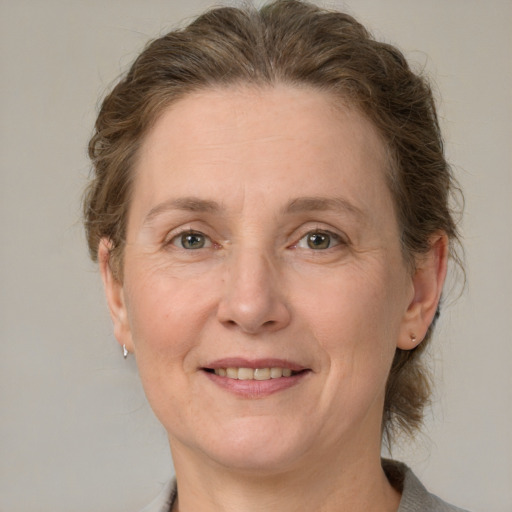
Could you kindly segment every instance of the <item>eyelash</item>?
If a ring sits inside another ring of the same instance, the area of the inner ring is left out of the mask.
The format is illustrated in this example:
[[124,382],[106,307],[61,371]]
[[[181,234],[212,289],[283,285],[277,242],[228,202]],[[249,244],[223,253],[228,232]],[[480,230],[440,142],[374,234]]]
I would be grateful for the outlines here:
[[[316,229],[309,231],[298,240],[298,241],[289,247],[293,249],[307,249],[315,251],[324,251],[340,245],[347,245],[340,235],[327,230]],[[167,245],[172,245],[186,251],[193,251],[215,247],[215,245],[210,237],[199,231],[193,230],[187,230],[177,234],[171,238]],[[199,242],[199,247],[185,247],[184,245],[187,241],[194,242],[194,236]],[[310,243],[314,244],[318,242],[317,247],[313,247]],[[317,237],[316,241],[314,237]],[[324,247],[321,245],[327,245]]]
[[[191,230],[187,230],[177,234],[170,239],[167,245],[172,245],[181,249],[188,251],[192,251],[201,249],[205,249],[213,247],[214,245],[210,237],[199,231]],[[183,246],[183,242],[185,241],[187,237],[192,238],[192,237],[203,238],[204,244],[199,247],[193,248],[188,248]]]
[[[328,230],[316,229],[315,230],[311,230],[301,237],[298,242],[293,245],[292,248],[309,249],[315,251],[324,251],[340,245],[346,245],[346,243],[341,236]],[[323,237],[317,247],[312,247],[309,243],[311,240],[314,244],[313,237]],[[327,247],[319,247],[323,242],[324,244],[327,239]],[[308,246],[300,246],[303,242]]]

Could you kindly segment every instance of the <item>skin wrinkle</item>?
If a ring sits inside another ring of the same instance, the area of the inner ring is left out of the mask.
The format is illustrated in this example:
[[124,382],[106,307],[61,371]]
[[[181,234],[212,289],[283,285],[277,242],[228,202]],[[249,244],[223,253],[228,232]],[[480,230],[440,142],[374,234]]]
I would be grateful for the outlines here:
[[[194,217],[190,219],[186,216],[187,212],[196,214],[208,214],[210,221],[209,229],[215,230],[212,226],[220,221],[225,224],[226,209],[222,204],[212,200],[206,200],[195,197],[185,197],[181,198],[173,198],[165,201],[152,208],[145,218],[141,230],[141,237],[146,235],[146,240],[150,241],[152,236],[156,236],[166,227],[166,218],[169,217],[169,221],[179,221],[179,213],[183,212],[185,220],[190,223],[189,230],[193,231]],[[364,213],[348,201],[339,197],[334,198],[328,197],[300,197],[289,201],[288,205],[282,208],[279,216],[287,215],[294,219],[314,213],[327,213],[332,212],[336,219],[347,215],[351,222],[359,223],[367,220]],[[213,243],[225,247],[229,246],[233,241],[230,236],[224,236],[217,232]],[[346,243],[350,238],[347,233],[343,233],[342,237]],[[285,233],[290,240],[292,233]],[[364,224],[358,228],[364,230]],[[254,235],[258,234],[257,227]],[[276,238],[276,243],[280,240]],[[321,229],[320,225],[316,228]]]
[[[189,96],[161,117],[145,140],[136,177],[128,225],[124,283],[111,280],[110,301],[117,339],[136,355],[141,380],[153,410],[167,430],[184,505],[191,510],[204,510],[204,503],[194,503],[188,489],[196,488],[215,502],[231,501],[233,509],[250,510],[251,486],[276,479],[283,484],[300,481],[304,467],[326,474],[315,498],[327,499],[324,510],[336,510],[336,503],[352,503],[363,491],[372,493],[364,503],[379,503],[394,497],[380,466],[380,443],[384,388],[398,340],[408,337],[412,278],[403,260],[392,199],[385,179],[383,143],[365,119],[351,112],[326,115],[330,103],[320,94],[275,87],[264,94],[232,98],[228,91],[198,98]],[[210,383],[203,369],[213,360],[226,357],[285,358],[311,370],[296,387],[257,400],[235,397]],[[207,126],[230,123],[232,102],[244,102],[252,122],[222,145],[226,166],[218,166],[207,149],[199,159],[198,152],[232,131],[213,131]],[[296,245],[301,236],[316,230],[347,234],[348,242],[322,251]],[[199,231],[212,239],[213,246],[188,251],[169,242],[183,230]],[[286,497],[289,507],[296,508],[314,498],[309,492]],[[258,138],[264,131],[290,133],[288,140],[275,145],[272,137]],[[241,154],[239,142],[245,137],[248,143]],[[279,490],[274,505],[284,504]],[[347,471],[334,471],[341,464]]]
[[[345,199],[340,197],[310,197],[306,196],[293,199],[286,206],[282,208],[282,213],[296,213],[331,210],[340,211],[346,211],[358,217],[364,217],[364,213],[358,208]],[[212,200],[206,200],[194,197],[180,197],[182,198],[170,199],[152,208],[146,216],[144,223],[149,223],[156,217],[169,211],[178,210],[207,213],[220,213],[226,210],[222,204]]]
[[[167,431],[178,479],[180,512],[315,510],[319,512],[396,512],[399,503],[380,466],[380,443],[396,427],[413,430],[418,426],[430,391],[422,355],[431,337],[432,306],[443,283],[449,241],[457,243],[457,232],[448,203],[454,184],[444,155],[435,106],[427,80],[411,71],[400,50],[375,40],[353,17],[298,2],[279,1],[258,11],[223,8],[205,13],[188,26],[151,41],[103,101],[88,148],[94,171],[83,202],[89,252],[100,264],[117,340],[134,354],[148,401]],[[311,369],[300,385],[266,397],[240,397],[225,388],[207,371],[215,358],[284,358]],[[331,199],[346,201],[365,214],[357,214],[324,206]],[[188,246],[191,231],[208,243]],[[179,211],[158,206],[174,200],[182,201]],[[220,202],[221,210],[210,209],[203,202]],[[413,332],[421,342],[418,348],[410,341]],[[301,203],[294,211],[285,213],[287,205]],[[330,232],[335,242],[324,247]]]

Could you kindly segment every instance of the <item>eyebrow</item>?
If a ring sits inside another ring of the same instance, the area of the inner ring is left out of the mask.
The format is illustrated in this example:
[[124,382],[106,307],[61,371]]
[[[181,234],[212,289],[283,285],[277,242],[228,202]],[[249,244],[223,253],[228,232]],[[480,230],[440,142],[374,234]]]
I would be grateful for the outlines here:
[[196,197],[183,197],[167,200],[157,205],[149,211],[144,220],[144,224],[150,223],[155,218],[161,214],[170,211],[177,210],[193,212],[212,213],[217,213],[224,209],[220,204],[214,201],[201,199]]
[[[307,196],[293,199],[281,210],[285,214],[293,214],[317,211],[326,211],[331,210],[344,211],[357,217],[364,218],[364,212],[344,198],[336,197]],[[184,197],[170,199],[159,204],[154,207],[149,211],[144,220],[144,224],[148,224],[159,215],[167,212],[177,210],[204,213],[218,213],[224,210],[224,207],[218,202],[211,200],[202,199],[195,197]]]
[[326,211],[331,210],[344,211],[357,217],[364,218],[365,216],[364,212],[346,199],[338,197],[320,197],[312,196],[310,197],[303,197],[292,199],[284,209],[284,213],[290,214],[314,211]]

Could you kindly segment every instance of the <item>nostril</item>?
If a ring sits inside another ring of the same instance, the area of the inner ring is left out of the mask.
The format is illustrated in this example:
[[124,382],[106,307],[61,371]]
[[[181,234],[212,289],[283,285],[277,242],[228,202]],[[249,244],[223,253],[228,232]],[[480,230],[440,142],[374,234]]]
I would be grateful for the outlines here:
[[240,329],[244,332],[254,334],[262,331],[273,331],[287,326],[290,320],[290,313],[282,298],[273,293],[253,293],[249,298],[249,293],[242,294],[244,287],[239,287],[234,294],[226,293],[218,305],[217,318],[225,327],[231,330],[236,328]]

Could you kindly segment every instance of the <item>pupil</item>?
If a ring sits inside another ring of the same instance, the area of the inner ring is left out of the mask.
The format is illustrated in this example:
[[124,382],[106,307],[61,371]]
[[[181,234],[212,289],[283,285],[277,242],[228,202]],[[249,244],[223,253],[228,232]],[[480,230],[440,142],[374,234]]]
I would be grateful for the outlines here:
[[308,240],[308,244],[310,248],[317,249],[327,249],[329,246],[330,240],[328,235],[317,233],[309,235]]
[[187,248],[188,249],[198,249],[203,247],[205,243],[204,239],[205,238],[200,235],[196,234],[188,234],[182,236],[182,241],[183,247]]

